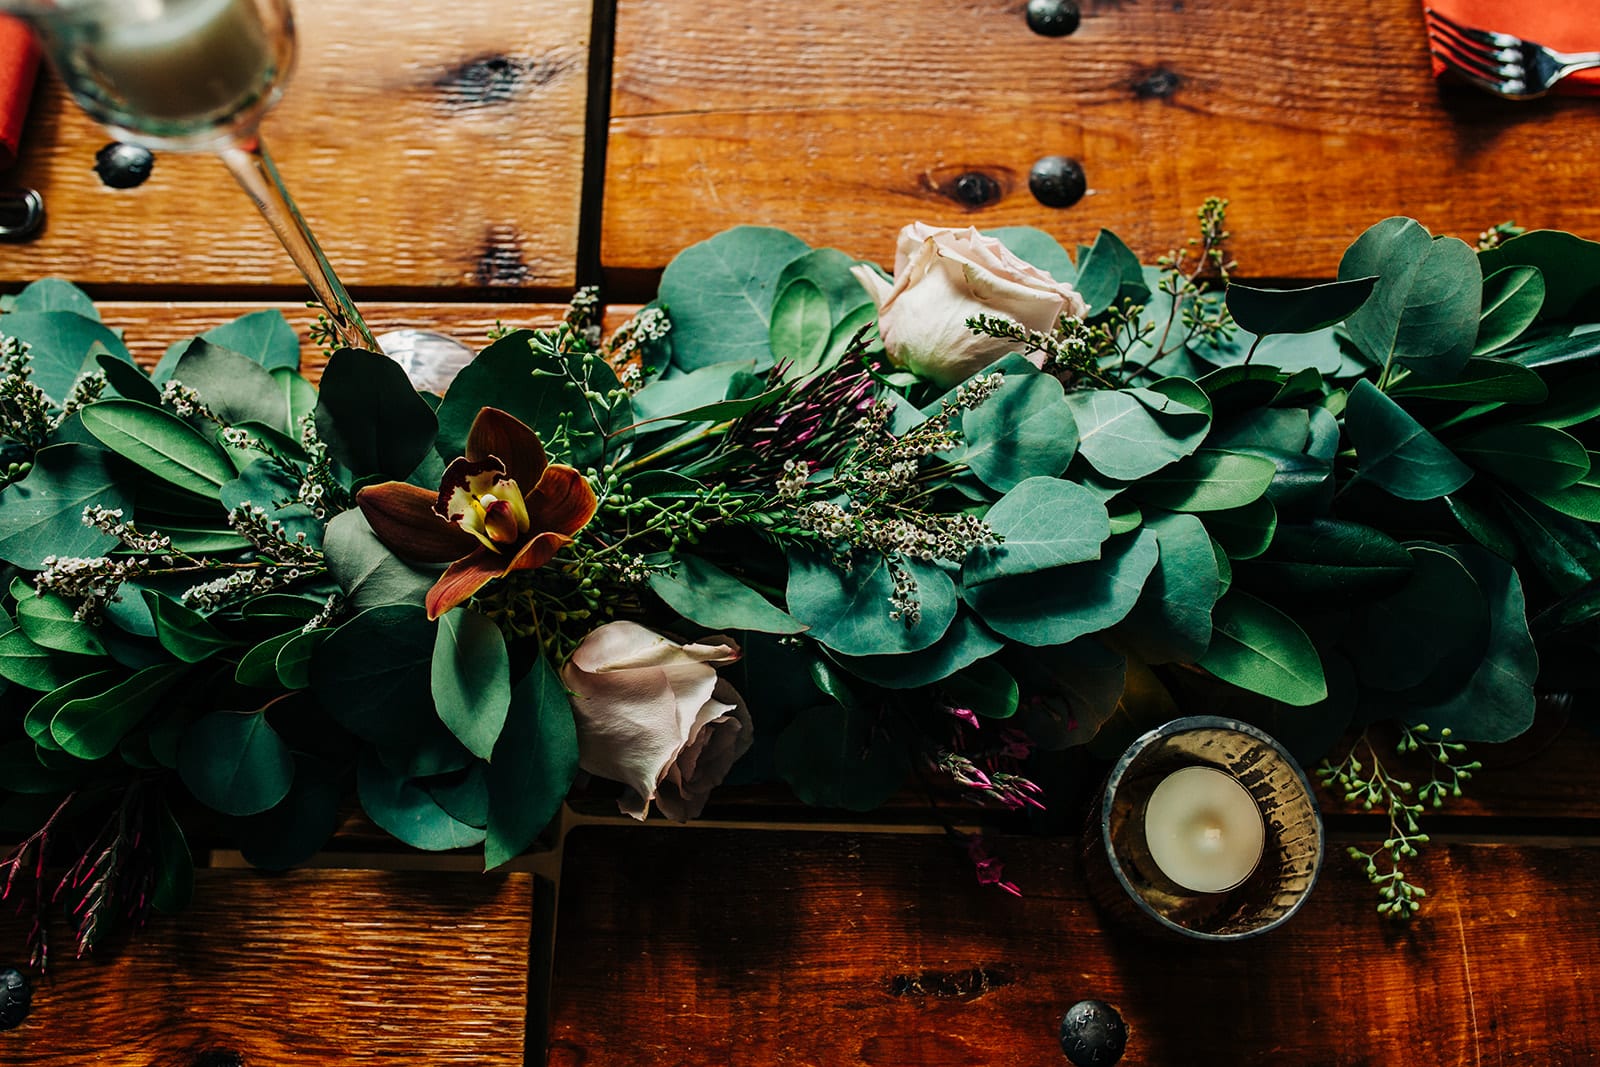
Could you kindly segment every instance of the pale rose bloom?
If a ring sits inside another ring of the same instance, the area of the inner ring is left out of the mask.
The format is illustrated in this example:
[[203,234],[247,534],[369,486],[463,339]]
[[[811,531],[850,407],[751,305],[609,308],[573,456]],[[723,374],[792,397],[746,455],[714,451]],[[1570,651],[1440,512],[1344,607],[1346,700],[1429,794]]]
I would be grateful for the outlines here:
[[[1034,330],[1050,333],[1062,314],[1081,319],[1088,307],[1076,290],[1014,255],[998,239],[982,235],[974,226],[963,230],[933,227],[917,222],[904,227],[899,236],[892,285],[865,264],[851,269],[878,306],[879,332],[891,362],[944,387],[954,386],[1018,347],[1015,342],[971,333],[964,320],[979,314],[1001,316]],[[1037,363],[1043,362],[1040,353],[1028,354]]]
[[580,768],[593,774],[620,782],[629,788],[618,808],[639,820],[645,819],[652,799],[666,817],[680,822],[700,815],[713,788],[722,782],[734,762],[751,746],[754,726],[744,703],[730,683],[718,677],[714,665],[736,662],[741,650],[725,637],[708,638],[706,643],[680,645],[634,622],[620,621],[600,626],[586,636],[561,672],[577,720]]

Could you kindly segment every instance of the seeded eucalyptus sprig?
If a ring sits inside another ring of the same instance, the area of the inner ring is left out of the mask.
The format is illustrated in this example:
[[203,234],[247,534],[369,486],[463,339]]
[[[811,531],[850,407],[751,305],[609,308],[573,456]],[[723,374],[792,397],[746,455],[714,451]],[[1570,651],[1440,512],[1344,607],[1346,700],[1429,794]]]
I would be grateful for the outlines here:
[[1367,730],[1362,732],[1338,765],[1326,759],[1316,771],[1325,787],[1336,788],[1347,802],[1358,803],[1364,811],[1378,810],[1389,817],[1389,831],[1380,846],[1368,852],[1351,845],[1346,853],[1361,865],[1370,882],[1379,889],[1378,913],[1394,919],[1411,919],[1419,910],[1427,891],[1406,876],[1404,863],[1419,856],[1418,846],[1430,841],[1419,822],[1425,807],[1440,808],[1447,797],[1460,798],[1463,785],[1482,764],[1464,759],[1466,744],[1452,741],[1448,727],[1434,740],[1426,723],[1413,726],[1401,725],[1394,752],[1403,757],[1421,753],[1429,760],[1429,779],[1416,789],[1412,781],[1397,777],[1394,769],[1385,764]]

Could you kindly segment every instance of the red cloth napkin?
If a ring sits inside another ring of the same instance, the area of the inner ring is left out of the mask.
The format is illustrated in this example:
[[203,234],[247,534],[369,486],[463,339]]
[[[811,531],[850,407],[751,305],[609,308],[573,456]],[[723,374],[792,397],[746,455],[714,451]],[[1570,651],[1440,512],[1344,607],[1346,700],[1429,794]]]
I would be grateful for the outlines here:
[[[1600,51],[1600,4],[1593,0],[1424,0],[1423,5],[1465,27],[1511,34],[1563,52]],[[1600,95],[1600,68],[1575,73],[1557,84],[1553,92],[1580,95]],[[1433,70],[1436,77],[1445,73],[1445,65],[1434,55]]]
[[0,169],[9,168],[15,161],[39,63],[39,50],[26,24],[10,16],[0,16]]

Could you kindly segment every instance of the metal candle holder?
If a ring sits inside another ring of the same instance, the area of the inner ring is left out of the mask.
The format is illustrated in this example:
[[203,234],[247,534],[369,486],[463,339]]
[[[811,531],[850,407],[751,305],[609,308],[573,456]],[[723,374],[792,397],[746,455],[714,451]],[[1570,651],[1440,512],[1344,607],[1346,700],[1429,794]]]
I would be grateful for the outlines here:
[[[1314,885],[1323,857],[1323,824],[1311,784],[1298,764],[1275,740],[1255,727],[1226,717],[1198,716],[1173,720],[1139,737],[1117,761],[1097,802],[1085,839],[1086,872],[1097,904],[1112,915],[1149,930],[1152,919],[1165,934],[1206,941],[1233,941],[1259,935],[1284,923],[1301,907]],[[1172,882],[1153,861],[1144,834],[1144,810],[1155,787],[1176,770],[1196,765],[1216,768],[1235,778],[1257,803],[1265,824],[1264,852],[1254,872],[1237,887],[1220,893],[1199,893]]]

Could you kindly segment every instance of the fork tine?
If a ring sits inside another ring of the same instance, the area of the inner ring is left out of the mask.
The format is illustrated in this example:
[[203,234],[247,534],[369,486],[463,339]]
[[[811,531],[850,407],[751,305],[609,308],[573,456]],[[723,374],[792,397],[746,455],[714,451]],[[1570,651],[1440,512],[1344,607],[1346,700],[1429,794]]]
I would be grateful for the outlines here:
[[1486,31],[1464,26],[1450,19],[1432,8],[1425,8],[1425,19],[1452,32],[1457,36],[1470,43],[1496,49],[1521,46],[1522,40],[1511,35],[1492,31]]
[[1483,75],[1470,68],[1460,65],[1448,56],[1440,55],[1448,70],[1458,77],[1484,90],[1497,95],[1507,95],[1504,82]]
[[1503,79],[1512,74],[1492,57],[1472,49],[1462,47],[1461,43],[1443,34],[1429,35],[1433,51],[1448,64],[1459,69],[1466,68],[1486,78]]
[[1463,37],[1450,26],[1442,23],[1431,23],[1428,27],[1430,40],[1452,44],[1459,53],[1476,57],[1479,62],[1487,66],[1494,66],[1511,62],[1520,62],[1520,51],[1514,48],[1490,46],[1473,39]]

